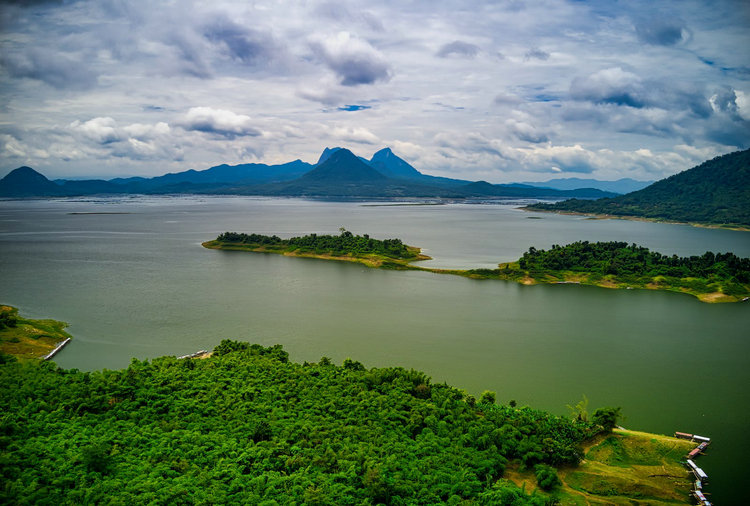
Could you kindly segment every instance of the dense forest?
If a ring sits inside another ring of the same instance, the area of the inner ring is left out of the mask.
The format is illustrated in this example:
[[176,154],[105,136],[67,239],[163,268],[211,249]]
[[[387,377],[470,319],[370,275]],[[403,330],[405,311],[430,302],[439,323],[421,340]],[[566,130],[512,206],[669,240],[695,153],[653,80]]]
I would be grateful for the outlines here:
[[496,404],[494,392],[485,392],[479,400],[445,384],[434,384],[423,373],[399,368],[367,368],[350,358],[337,367],[325,356],[317,363],[293,364],[280,346],[264,347],[225,339],[208,359],[196,360],[165,357],[147,361],[133,360],[126,370],[87,372],[59,369],[52,363],[6,361],[0,368],[0,502],[7,504],[369,504],[549,504],[550,495],[526,492],[502,477],[507,465],[532,470],[541,489],[554,491],[560,484],[555,466],[578,463],[582,456],[581,442],[615,426],[618,409],[600,409],[589,422],[585,417],[565,418],[524,407]]
[[587,276],[584,280],[594,283],[604,281],[634,286],[681,290],[696,294],[721,293],[727,296],[742,297],[750,295],[750,259],[738,257],[732,253],[717,253],[707,252],[700,256],[680,257],[676,255],[667,256],[636,245],[623,242],[596,242],[580,241],[564,246],[554,245],[548,250],[530,248],[515,264],[501,264],[501,269],[493,272],[509,277],[527,275],[536,280],[564,280],[570,275],[582,274]]
[[683,222],[750,227],[750,149],[717,157],[698,166],[657,182],[641,190],[617,197],[594,200],[572,199],[552,204],[542,203],[530,205],[527,209],[550,211],[573,212],[650,218]]
[[334,256],[351,255],[377,255],[395,259],[413,260],[418,256],[418,252],[402,243],[401,239],[388,239],[382,240],[374,239],[367,235],[355,235],[341,228],[341,235],[323,235],[311,234],[300,237],[293,237],[289,239],[282,239],[276,236],[230,232],[226,232],[219,235],[215,241],[222,243],[245,245],[251,247],[265,247],[271,249],[278,249],[291,252],[297,252],[317,254],[329,254]]

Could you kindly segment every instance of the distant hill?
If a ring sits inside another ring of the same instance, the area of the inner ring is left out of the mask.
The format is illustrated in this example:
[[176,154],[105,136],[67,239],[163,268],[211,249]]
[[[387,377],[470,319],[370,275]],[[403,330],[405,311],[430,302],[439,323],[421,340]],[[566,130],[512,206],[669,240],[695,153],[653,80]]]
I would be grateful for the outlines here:
[[700,165],[657,182],[641,190],[617,197],[591,201],[569,200],[553,204],[535,204],[527,207],[531,209],[551,211],[574,212],[648,218],[704,224],[750,227],[750,150],[744,150],[717,157]]
[[27,166],[22,166],[12,171],[0,180],[0,196],[5,197],[55,196],[63,194],[60,186],[49,180],[42,174]]
[[514,185],[492,184],[485,181],[478,181],[459,187],[469,196],[488,196],[505,197],[528,198],[572,198],[595,199],[614,196],[614,193],[592,188],[582,188],[574,190],[559,190],[522,185]]
[[326,147],[315,165],[298,160],[284,164],[272,165],[257,163],[233,165],[223,164],[203,170],[190,170],[148,178],[139,177],[81,181],[67,180],[50,181],[41,174],[28,167],[18,168],[0,181],[0,196],[13,198],[105,194],[218,194],[337,197],[383,197],[388,198],[411,197],[436,198],[599,198],[614,195],[592,188],[567,191],[523,185],[501,185],[424,175],[388,148],[376,152],[370,160],[357,156],[349,150],[341,147]]
[[550,188],[560,190],[573,190],[583,188],[593,188],[608,192],[620,194],[625,194],[645,188],[655,181],[641,181],[628,178],[623,178],[613,181],[605,181],[594,179],[572,178],[559,178],[541,182],[525,182],[517,184],[528,186],[533,186],[543,188]]

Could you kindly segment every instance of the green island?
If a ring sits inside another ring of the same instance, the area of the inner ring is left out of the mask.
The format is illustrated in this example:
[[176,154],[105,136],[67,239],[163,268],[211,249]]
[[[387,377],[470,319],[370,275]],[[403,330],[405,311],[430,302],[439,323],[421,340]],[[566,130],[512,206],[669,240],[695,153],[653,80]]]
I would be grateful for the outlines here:
[[422,372],[396,367],[368,369],[350,358],[337,365],[325,356],[316,363],[293,363],[282,347],[223,340],[206,359],[157,358],[150,361],[133,359],[127,369],[86,372],[57,368],[53,362],[6,360],[0,367],[0,447],[2,451],[0,502],[7,504],[307,504],[311,505],[422,504],[481,505],[689,504],[691,479],[682,462],[694,444],[684,440],[616,428],[620,408],[599,408],[589,417],[584,402],[579,403],[568,418],[517,405],[514,401],[499,405],[494,392],[485,391],[478,399],[446,384],[435,384]]
[[403,244],[400,239],[388,239],[382,240],[374,239],[367,235],[355,235],[342,228],[339,236],[310,234],[302,237],[293,237],[289,239],[282,239],[276,236],[227,232],[220,234],[216,240],[204,242],[203,246],[211,249],[234,250],[281,254],[287,256],[291,256],[357,262],[371,267],[399,269],[413,269],[409,262],[430,259],[430,257],[420,253],[421,249]]
[[359,262],[370,267],[419,270],[442,274],[452,274],[477,279],[495,279],[515,281],[528,285],[542,283],[552,284],[569,283],[598,286],[606,288],[663,290],[689,294],[704,302],[737,302],[750,298],[750,259],[738,257],[731,253],[711,253],[689,257],[667,256],[636,245],[623,242],[596,242],[580,241],[565,246],[553,245],[550,250],[531,248],[516,262],[501,263],[497,269],[473,269],[465,270],[439,269],[415,266],[411,262],[431,258],[421,254],[419,248],[405,245],[398,239],[379,240],[357,235],[343,229],[340,236],[314,234],[286,239],[275,236],[226,232],[218,236],[216,240],[203,243],[204,248],[274,253],[292,256]]
[[65,330],[67,323],[48,319],[39,320],[22,318],[18,314],[18,308],[6,305],[0,305],[0,361],[4,355],[10,355],[25,360],[43,358],[54,350],[58,345],[72,337]]

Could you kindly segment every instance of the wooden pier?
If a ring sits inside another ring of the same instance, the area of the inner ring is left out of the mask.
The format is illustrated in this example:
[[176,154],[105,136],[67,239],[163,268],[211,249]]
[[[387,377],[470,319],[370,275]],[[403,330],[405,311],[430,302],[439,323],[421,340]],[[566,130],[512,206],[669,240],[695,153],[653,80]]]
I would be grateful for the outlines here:
[[49,353],[43,357],[41,359],[45,361],[50,359],[56,354],[66,345],[67,345],[71,338],[68,338],[63,341],[54,349]]

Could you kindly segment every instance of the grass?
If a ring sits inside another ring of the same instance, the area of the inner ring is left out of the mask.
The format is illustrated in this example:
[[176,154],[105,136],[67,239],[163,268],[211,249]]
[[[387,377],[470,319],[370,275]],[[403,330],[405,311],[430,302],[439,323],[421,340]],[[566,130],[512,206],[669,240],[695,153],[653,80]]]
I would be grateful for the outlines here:
[[563,485],[549,494],[537,489],[533,470],[522,470],[517,466],[509,466],[504,477],[531,492],[551,497],[561,505],[622,505],[645,504],[653,505],[690,504],[691,476],[682,463],[686,454],[696,445],[691,442],[661,435],[617,429],[612,434],[599,436],[588,443],[585,448],[585,459],[577,467],[568,467],[558,470]]
[[58,344],[71,336],[65,330],[67,323],[49,319],[36,320],[19,317],[17,308],[6,305],[0,305],[0,314],[15,320],[16,324],[10,327],[6,326],[0,330],[0,351],[24,360],[37,359],[42,358],[54,349]]

